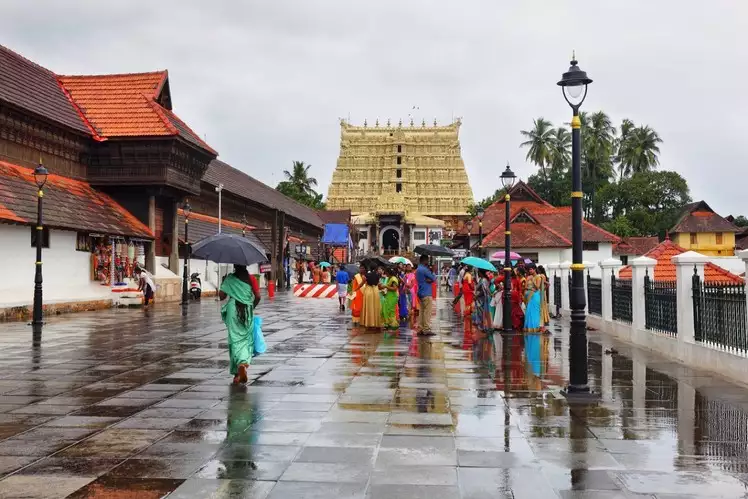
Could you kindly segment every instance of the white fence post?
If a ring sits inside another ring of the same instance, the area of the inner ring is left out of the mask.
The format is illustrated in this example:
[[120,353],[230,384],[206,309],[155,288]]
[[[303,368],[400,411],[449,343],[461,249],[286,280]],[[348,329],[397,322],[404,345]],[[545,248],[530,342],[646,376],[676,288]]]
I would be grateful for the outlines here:
[[603,321],[612,321],[612,281],[611,277],[613,272],[617,276],[622,263],[619,259],[611,258],[600,262],[599,265],[601,269],[602,303],[602,317]]
[[648,273],[651,279],[654,277],[653,273],[657,260],[644,256],[631,260],[632,274],[632,326],[635,330],[645,329],[645,307],[644,276]]
[[587,261],[583,261],[584,269],[584,277],[583,281],[584,285],[585,309],[585,314],[589,316],[589,301],[588,280],[587,278],[590,274],[590,270],[594,269],[597,265],[593,262]]
[[695,330],[694,325],[693,294],[693,283],[694,267],[703,282],[705,265],[708,261],[707,257],[699,253],[693,251],[689,251],[672,257],[671,260],[676,266],[677,336],[678,341],[693,342]]
[[[746,285],[746,296],[748,301],[748,250],[743,250],[738,252],[737,256],[742,259],[745,265],[745,269],[744,280],[747,280]],[[746,324],[748,324],[748,303],[746,307],[747,315],[747,320]]]
[[570,311],[569,279],[569,271],[571,267],[571,261],[564,261],[559,266],[561,274],[561,306],[562,310],[566,311]]

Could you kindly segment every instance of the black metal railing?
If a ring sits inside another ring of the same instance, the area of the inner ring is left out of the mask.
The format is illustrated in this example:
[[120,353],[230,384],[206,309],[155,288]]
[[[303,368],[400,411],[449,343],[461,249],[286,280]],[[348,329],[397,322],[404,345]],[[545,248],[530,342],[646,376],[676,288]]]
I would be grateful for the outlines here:
[[587,280],[587,297],[589,314],[602,315],[602,279],[598,278],[591,278],[588,271]]
[[696,454],[710,459],[714,463],[727,471],[745,473],[745,464],[748,457],[748,435],[745,430],[748,425],[748,412],[738,405],[734,405],[722,400],[705,397],[701,392],[695,391],[695,426],[699,437],[696,441]]
[[644,278],[645,308],[645,328],[675,336],[677,335],[677,308],[676,281],[657,281],[649,277],[648,270]]
[[631,279],[618,279],[613,273],[611,280],[612,310],[612,319],[628,323],[632,323],[632,283]]
[[561,294],[561,277],[558,275],[554,275],[553,286],[554,284],[554,305],[560,309],[562,303]]
[[744,284],[728,282],[703,282],[694,268],[693,286],[694,326],[695,340],[701,342],[727,349],[736,353],[748,354],[748,333],[746,329],[746,294]]

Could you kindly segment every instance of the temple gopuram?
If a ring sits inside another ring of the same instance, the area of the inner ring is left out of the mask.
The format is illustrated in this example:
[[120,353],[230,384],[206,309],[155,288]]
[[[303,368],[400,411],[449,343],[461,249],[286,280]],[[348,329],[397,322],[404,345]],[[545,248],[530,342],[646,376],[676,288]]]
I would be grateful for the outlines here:
[[448,125],[440,127],[434,119],[433,126],[427,126],[424,120],[419,127],[411,120],[409,125],[387,123],[380,127],[378,119],[372,128],[365,120],[362,126],[355,126],[341,119],[340,152],[326,201],[328,210],[350,209],[353,215],[352,222],[358,229],[358,248],[360,252],[377,251],[390,254],[406,252],[418,244],[431,243],[438,244],[444,235],[457,230],[468,217],[468,208],[474,202],[461,154],[458,134],[462,122],[458,119]]

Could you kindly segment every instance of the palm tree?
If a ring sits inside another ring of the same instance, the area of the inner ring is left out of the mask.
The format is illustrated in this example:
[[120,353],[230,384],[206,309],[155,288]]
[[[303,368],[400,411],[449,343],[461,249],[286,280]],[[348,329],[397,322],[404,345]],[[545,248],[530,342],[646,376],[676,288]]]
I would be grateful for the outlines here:
[[566,127],[558,127],[553,132],[549,154],[550,164],[552,168],[556,168],[563,169],[567,168],[571,161],[571,135]]
[[583,151],[582,174],[590,181],[586,183],[590,186],[590,199],[588,214],[595,218],[595,193],[600,182],[610,179],[613,174],[613,159],[615,143],[616,130],[606,112],[599,111],[585,117],[582,121],[582,147]]
[[284,170],[284,173],[286,180],[297,192],[309,195],[317,195],[313,188],[318,185],[317,179],[308,176],[311,165],[307,165],[302,161],[294,161],[292,171]]
[[663,143],[657,132],[648,126],[640,126],[630,130],[626,137],[625,142],[622,142],[619,148],[619,167],[622,176],[628,176],[632,174],[649,171],[655,168],[659,165],[658,155],[660,151],[658,144]]
[[554,132],[552,123],[542,117],[533,120],[533,129],[529,131],[522,130],[520,134],[528,140],[520,144],[520,147],[529,147],[526,159],[534,163],[542,169],[544,177],[547,179],[545,167],[550,165],[550,151],[552,147]]

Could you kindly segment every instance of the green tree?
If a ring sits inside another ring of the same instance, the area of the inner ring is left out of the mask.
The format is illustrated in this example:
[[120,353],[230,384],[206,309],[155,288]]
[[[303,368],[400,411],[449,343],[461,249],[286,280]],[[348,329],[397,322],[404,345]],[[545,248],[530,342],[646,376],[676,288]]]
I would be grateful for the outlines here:
[[601,224],[602,228],[620,237],[628,237],[641,235],[639,231],[627,217],[623,215],[620,215],[616,218]]
[[742,215],[741,215],[734,218],[733,223],[735,225],[738,227],[748,227],[748,218]]
[[602,111],[598,111],[589,115],[580,112],[582,143],[582,165],[583,188],[587,201],[585,208],[587,218],[598,222],[602,215],[601,206],[596,200],[596,192],[610,182],[613,172],[613,160],[615,145],[616,130],[607,114]]
[[283,172],[287,182],[291,184],[296,191],[312,195],[316,194],[314,188],[319,184],[315,178],[309,176],[309,171],[312,165],[307,165],[302,161],[293,161],[293,166],[291,171],[287,170]]
[[571,134],[566,127],[558,127],[553,132],[551,139],[551,144],[549,152],[549,162],[551,167],[563,170],[569,167],[571,163],[571,145],[572,139]]
[[502,199],[506,192],[504,188],[496,190],[493,194],[473,204],[468,207],[468,213],[472,216],[477,216],[477,210],[479,206],[485,209],[492,204],[498,200]]
[[283,181],[276,186],[276,190],[300,203],[315,209],[325,209],[325,204],[322,200],[323,195],[312,190],[312,193],[301,192],[297,186],[288,181]]
[[539,174],[535,174],[528,177],[528,185],[542,198],[549,203],[555,206],[567,206],[571,204],[570,192],[571,186],[571,173],[569,168],[552,166],[548,171],[548,175],[544,176]]
[[656,235],[662,235],[674,225],[683,206],[691,201],[689,190],[686,180],[677,172],[669,171],[645,171],[606,185],[599,191],[599,202],[603,212],[611,220],[616,220],[621,217],[625,217],[635,229],[638,234],[647,236]]
[[520,132],[527,141],[521,143],[519,147],[527,147],[528,151],[526,157],[527,160],[537,165],[543,173],[544,177],[547,177],[546,167],[550,165],[551,161],[551,150],[553,146],[554,135],[555,133],[552,123],[542,117],[533,120],[533,127],[530,131],[523,130]]
[[651,170],[657,167],[659,164],[658,154],[660,153],[659,145],[662,141],[657,132],[648,126],[639,126],[627,130],[626,135],[620,142],[618,154],[619,166],[619,170],[622,177]]

